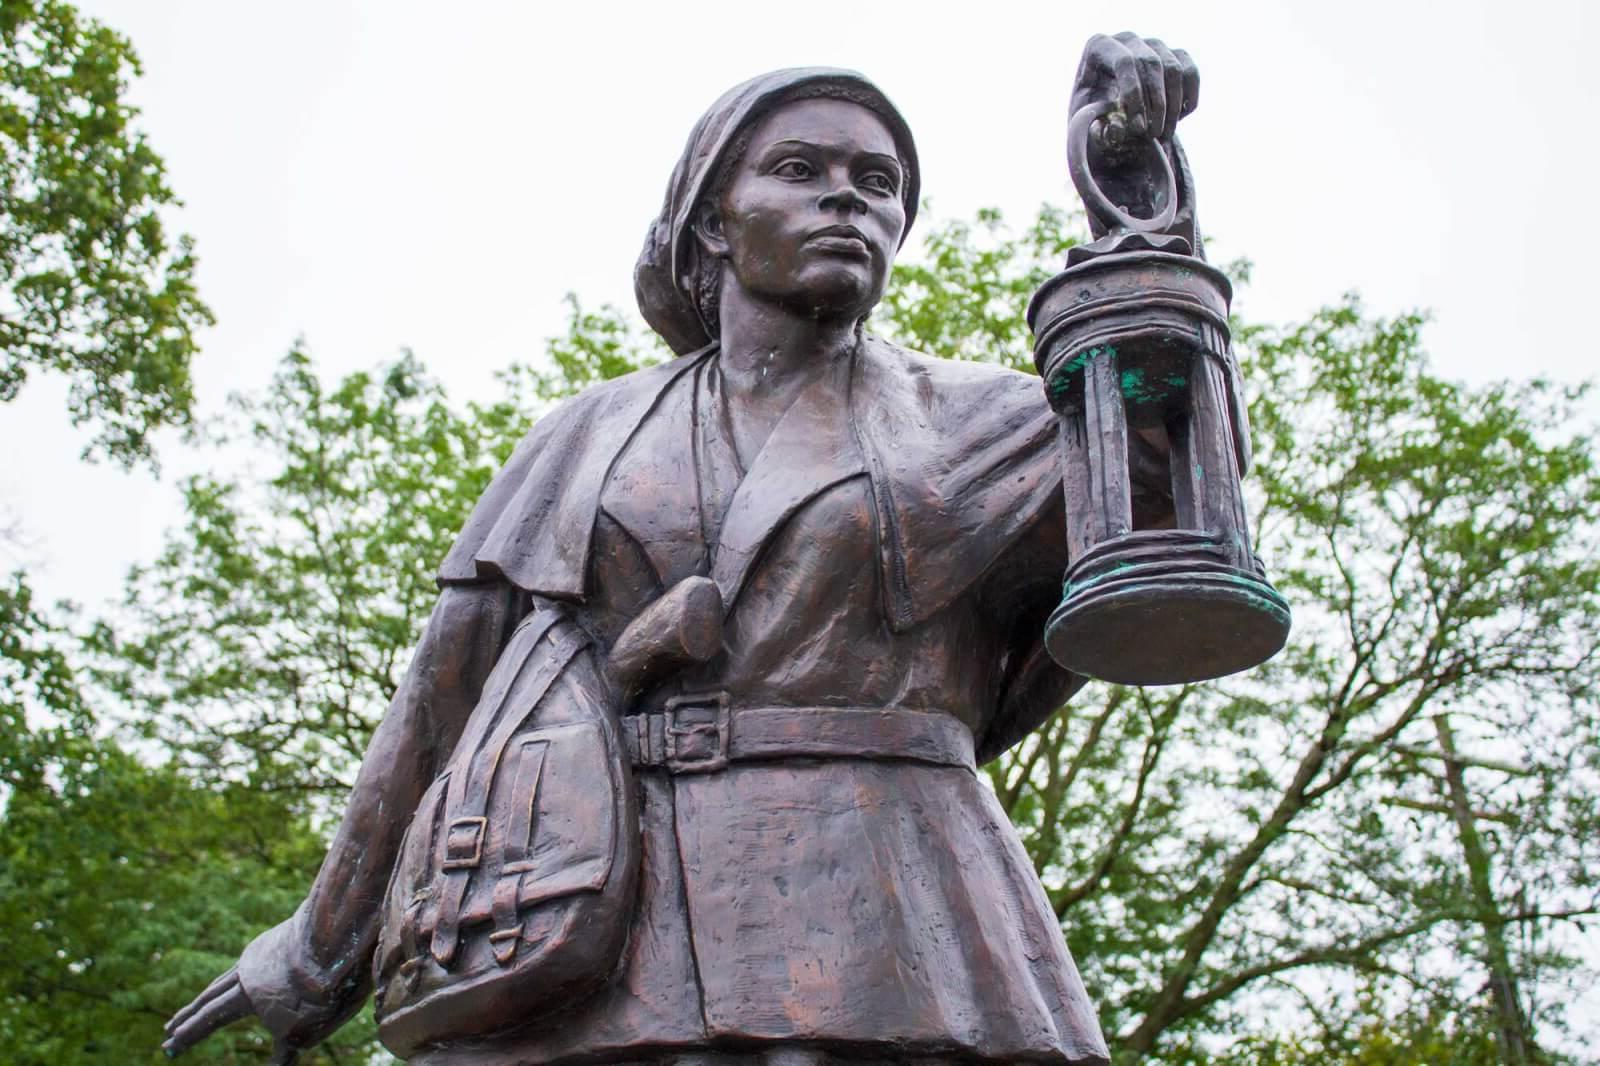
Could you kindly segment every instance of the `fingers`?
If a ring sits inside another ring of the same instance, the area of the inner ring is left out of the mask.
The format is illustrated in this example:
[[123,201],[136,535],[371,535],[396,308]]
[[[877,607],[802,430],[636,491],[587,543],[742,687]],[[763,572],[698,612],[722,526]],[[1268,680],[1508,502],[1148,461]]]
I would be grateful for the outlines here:
[[1179,65],[1183,90],[1183,104],[1179,118],[1184,117],[1193,112],[1198,104],[1200,81],[1197,65],[1184,49],[1175,49],[1171,53]]
[[169,1057],[176,1057],[219,1029],[254,1012],[242,988],[235,978],[231,986],[218,995],[211,998],[175,1026],[162,1048]]
[[1112,72],[1121,49],[1119,43],[1104,34],[1094,34],[1086,43],[1075,80],[1075,91],[1093,95],[1102,94],[1104,87],[1113,80]]
[[1193,111],[1198,99],[1199,73],[1191,57],[1182,49],[1171,49],[1158,39],[1143,39],[1128,31],[1113,36],[1094,35],[1085,47],[1074,98],[1074,110],[1095,99],[1108,100],[1117,114],[1110,119],[1111,125],[1124,125],[1134,135],[1170,139],[1179,120]]
[[[1138,84],[1139,108],[1129,108],[1128,115],[1129,124],[1135,134],[1141,136],[1159,136],[1165,128],[1167,107],[1165,81],[1161,58],[1145,40],[1128,31],[1115,36],[1127,52],[1133,75]],[[1127,79],[1119,76],[1119,86]]]
[[1111,47],[1107,49],[1111,62],[1112,98],[1116,109],[1120,111],[1127,127],[1135,136],[1142,136],[1147,128],[1147,113],[1144,86],[1138,64],[1124,41],[1119,38],[1112,39]]
[[213,980],[198,996],[166,1022],[164,1029],[166,1035],[170,1036],[186,1021],[209,1003],[223,994],[232,986],[237,983],[237,967],[230,967],[227,971]]
[[1183,110],[1185,101],[1182,68],[1174,53],[1160,40],[1151,38],[1146,43],[1159,60],[1164,85],[1165,107],[1164,121],[1159,128],[1158,135],[1165,140],[1173,136],[1178,120],[1187,112]]

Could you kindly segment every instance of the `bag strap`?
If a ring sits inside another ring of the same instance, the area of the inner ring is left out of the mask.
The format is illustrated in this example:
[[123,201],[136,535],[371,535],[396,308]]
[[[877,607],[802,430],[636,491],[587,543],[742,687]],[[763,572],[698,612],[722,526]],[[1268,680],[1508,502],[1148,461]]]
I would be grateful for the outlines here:
[[[440,892],[430,950],[440,966],[449,966],[458,948],[461,910],[473,872],[481,865],[487,833],[489,797],[508,742],[537,707],[553,682],[590,640],[583,629],[557,611],[539,612],[532,624],[515,634],[501,660],[515,663],[481,706],[493,707],[492,715],[500,720],[485,742],[466,759],[467,771],[452,779],[449,812],[437,858]],[[508,711],[504,704],[513,692],[518,696],[519,708]],[[549,648],[540,648],[540,641],[548,641]]]

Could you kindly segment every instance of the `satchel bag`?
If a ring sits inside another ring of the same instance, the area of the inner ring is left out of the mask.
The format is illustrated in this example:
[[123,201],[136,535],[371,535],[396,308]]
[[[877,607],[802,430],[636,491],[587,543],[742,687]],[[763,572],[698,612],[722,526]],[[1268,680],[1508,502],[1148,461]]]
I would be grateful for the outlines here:
[[428,1044],[486,1034],[538,1019],[596,991],[616,969],[625,940],[636,888],[640,857],[637,802],[602,657],[585,632],[558,607],[546,607],[522,622],[498,660],[448,765],[425,793],[406,833],[385,900],[375,967],[378,1033],[387,1048],[403,1057]]

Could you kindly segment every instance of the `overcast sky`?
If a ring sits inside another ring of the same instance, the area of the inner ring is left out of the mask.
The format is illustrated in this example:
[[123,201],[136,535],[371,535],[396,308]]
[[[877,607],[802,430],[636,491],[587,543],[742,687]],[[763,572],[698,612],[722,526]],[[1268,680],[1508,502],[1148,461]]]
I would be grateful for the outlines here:
[[[1292,320],[1354,288],[1378,311],[1430,308],[1429,346],[1442,372],[1474,381],[1538,373],[1572,381],[1593,372],[1594,245],[1599,18],[1590,4],[1204,3],[726,4],[234,2],[215,0],[83,0],[80,7],[131,37],[147,68],[132,92],[184,205],[173,224],[198,240],[200,290],[219,316],[194,367],[203,411],[216,411],[230,390],[258,388],[299,335],[328,374],[373,366],[410,346],[458,397],[488,397],[495,368],[534,356],[562,324],[562,294],[631,307],[631,266],[691,123],[724,88],[766,68],[823,64],[862,69],[899,104],[918,139],[932,218],[964,217],[989,204],[1022,221],[1042,202],[1075,203],[1064,174],[1066,98],[1084,39],[1127,28],[1190,50],[1202,70],[1201,108],[1179,128],[1197,177],[1200,211],[1215,258],[1249,255],[1257,269],[1238,306],[1255,320]],[[214,460],[164,444],[165,480],[76,462],[85,437],[65,425],[62,387],[41,380],[0,414],[0,497],[32,543],[0,564],[29,563],[40,591],[93,606],[117,593],[126,566],[153,554],[178,515],[174,478]]]

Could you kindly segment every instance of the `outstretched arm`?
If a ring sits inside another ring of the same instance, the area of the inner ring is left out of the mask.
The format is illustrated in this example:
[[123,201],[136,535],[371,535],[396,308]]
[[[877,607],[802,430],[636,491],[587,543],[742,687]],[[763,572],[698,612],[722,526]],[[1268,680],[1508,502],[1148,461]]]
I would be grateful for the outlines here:
[[380,904],[410,813],[456,743],[500,651],[526,607],[526,596],[505,583],[446,587],[430,619],[414,659],[370,743],[343,818],[307,898],[291,918],[253,940],[235,965],[168,1022],[164,1050],[174,1057],[230,1022],[255,1013],[275,1038],[274,1063],[292,1063],[298,1050],[324,1040],[358,1009],[370,990],[370,961],[377,937]]

